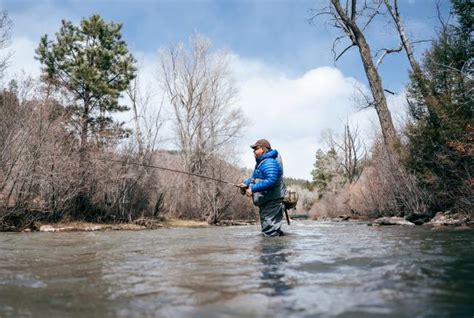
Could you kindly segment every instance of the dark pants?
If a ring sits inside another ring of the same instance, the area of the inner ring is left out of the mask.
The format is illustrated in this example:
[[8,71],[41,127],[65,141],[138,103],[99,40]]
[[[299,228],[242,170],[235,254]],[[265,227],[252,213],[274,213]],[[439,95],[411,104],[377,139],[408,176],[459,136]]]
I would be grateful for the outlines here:
[[279,236],[284,234],[281,230],[283,215],[283,204],[281,199],[269,201],[259,207],[260,220],[262,231],[263,236]]

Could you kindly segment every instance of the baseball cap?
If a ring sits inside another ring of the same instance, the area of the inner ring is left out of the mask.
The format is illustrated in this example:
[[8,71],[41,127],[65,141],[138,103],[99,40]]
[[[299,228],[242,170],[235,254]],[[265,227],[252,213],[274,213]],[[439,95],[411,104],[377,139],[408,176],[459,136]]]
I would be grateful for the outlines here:
[[253,145],[249,146],[254,149],[258,147],[263,147],[269,149],[271,149],[271,145],[269,141],[265,139],[258,139]]

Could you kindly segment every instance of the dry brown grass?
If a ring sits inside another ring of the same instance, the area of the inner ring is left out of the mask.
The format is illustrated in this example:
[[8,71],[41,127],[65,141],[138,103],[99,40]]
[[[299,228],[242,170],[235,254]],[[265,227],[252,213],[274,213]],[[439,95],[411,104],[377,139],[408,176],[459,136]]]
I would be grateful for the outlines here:
[[340,215],[345,215],[350,214],[350,206],[348,205],[349,199],[347,187],[342,188],[334,191],[324,193],[321,199],[316,202],[311,208],[310,213],[311,217],[316,219],[322,217],[328,217],[332,218],[336,217]]
[[358,218],[371,218],[383,216],[401,216],[410,217],[414,215],[426,213],[427,194],[422,191],[418,185],[416,178],[407,171],[400,163],[395,164],[390,161],[380,139],[376,141],[372,148],[371,158],[366,164],[360,178],[354,183],[347,183],[343,185],[334,185],[331,191],[324,192],[321,198],[312,206],[310,214],[313,218],[324,217],[332,218],[342,215],[348,215]]

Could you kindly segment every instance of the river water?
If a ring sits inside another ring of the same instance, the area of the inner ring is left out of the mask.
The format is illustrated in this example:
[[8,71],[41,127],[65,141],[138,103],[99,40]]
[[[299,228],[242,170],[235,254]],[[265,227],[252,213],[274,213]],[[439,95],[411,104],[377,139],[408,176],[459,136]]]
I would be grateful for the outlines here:
[[474,231],[441,230],[435,231],[421,227],[372,227],[359,223],[326,223],[305,221],[294,223],[285,229],[289,235],[278,238],[266,238],[259,236],[259,226],[161,229],[135,232],[121,231],[59,233],[0,233],[0,317],[268,317],[474,317]]

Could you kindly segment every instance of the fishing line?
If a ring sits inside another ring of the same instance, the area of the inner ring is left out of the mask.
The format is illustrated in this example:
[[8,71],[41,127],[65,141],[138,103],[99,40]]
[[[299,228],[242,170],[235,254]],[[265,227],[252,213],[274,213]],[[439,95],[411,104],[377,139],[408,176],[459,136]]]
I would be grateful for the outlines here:
[[133,165],[140,166],[162,170],[172,172],[184,174],[197,177],[214,181],[231,185],[238,187],[238,184],[219,179],[199,174],[192,173],[180,170],[159,166],[148,164],[126,161],[119,160],[107,158],[91,158],[93,159],[106,162],[113,162],[120,163],[128,165]]

